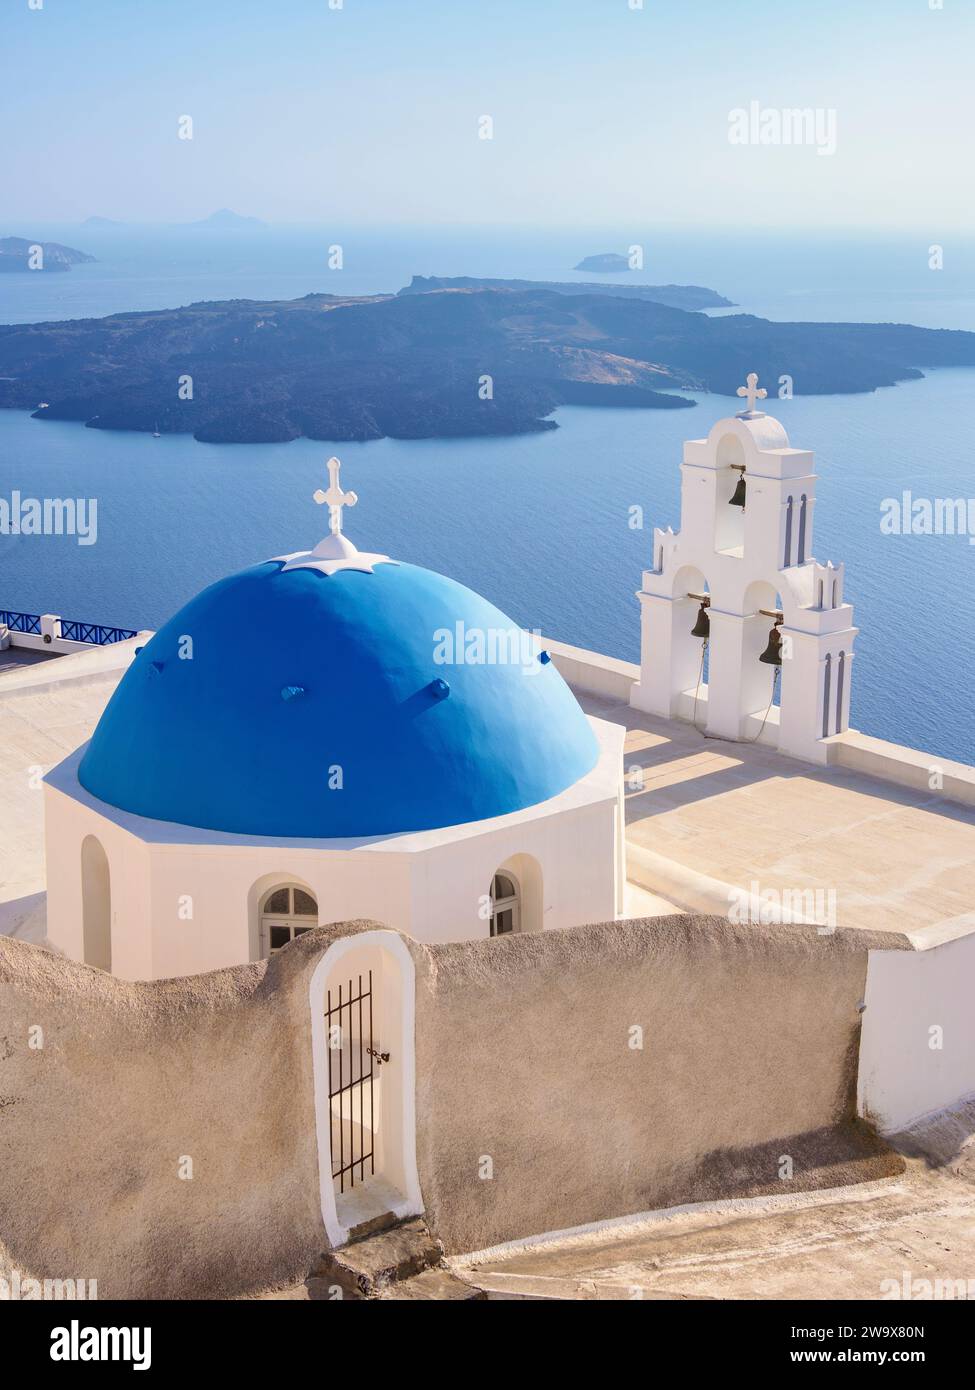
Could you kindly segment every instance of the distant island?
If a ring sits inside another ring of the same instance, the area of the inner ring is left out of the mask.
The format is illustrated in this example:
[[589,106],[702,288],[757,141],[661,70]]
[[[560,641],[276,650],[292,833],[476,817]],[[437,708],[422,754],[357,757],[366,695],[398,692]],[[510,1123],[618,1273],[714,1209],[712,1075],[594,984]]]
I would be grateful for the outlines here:
[[[162,224],[172,228],[203,228],[219,230],[233,230],[237,229],[252,230],[264,228],[269,224],[256,217],[242,215],[224,207],[204,218],[185,222]],[[98,215],[91,215],[79,225],[94,230],[109,230],[124,229],[131,225],[155,225],[153,224],[132,224]]]
[[[94,262],[96,258],[82,251],[54,242],[42,242],[16,237],[0,238],[0,273],[67,272],[75,264]],[[40,265],[31,266],[31,258],[37,254],[32,248],[41,247]]]
[[691,310],[712,308],[733,307],[733,302],[710,289],[698,286],[665,285],[661,286],[604,284],[597,282],[560,282],[464,277],[427,277],[414,275],[409,286],[399,291],[400,295],[423,293],[441,289],[482,289],[523,291],[544,291],[578,296],[580,292],[648,300],[673,307]]
[[605,273],[609,272],[614,273],[629,271],[631,267],[628,257],[617,253],[603,253],[586,257],[573,268],[578,271]]
[[265,227],[267,224],[257,217],[240,215],[229,209],[224,208],[210,214],[207,218],[179,225],[194,227],[226,230],[231,229],[255,229]]
[[799,395],[865,391],[921,376],[920,367],[975,366],[975,333],[883,324],[774,323],[745,313],[718,317],[580,286],[575,294],[549,289],[437,288],[418,293],[415,280],[408,293],[357,297],[311,294],[299,300],[204,302],[177,309],[53,323],[0,325],[0,407],[37,409],[38,420],[78,420],[93,428],[188,433],[209,442],[278,442],[303,436],[330,441],[509,434],[555,428],[552,411],[566,403],[684,410],[695,403],[675,393],[682,388],[733,396],[749,370],[757,371],[773,397],[781,375],[789,375]]

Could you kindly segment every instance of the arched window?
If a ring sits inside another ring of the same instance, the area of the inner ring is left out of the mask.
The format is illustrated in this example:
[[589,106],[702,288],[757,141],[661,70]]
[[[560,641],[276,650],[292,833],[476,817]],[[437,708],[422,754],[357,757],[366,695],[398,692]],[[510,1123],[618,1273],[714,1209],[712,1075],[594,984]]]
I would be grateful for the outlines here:
[[518,931],[520,927],[520,896],[516,879],[506,870],[495,874],[492,881],[491,894],[492,909],[490,923],[490,935],[494,937]]
[[85,963],[107,972],[112,969],[111,916],[111,890],[109,865],[104,848],[96,837],[88,835],[83,842],[81,850],[82,884],[83,946]]
[[261,947],[263,956],[267,956],[282,948],[299,935],[318,926],[318,906],[314,896],[305,889],[294,884],[272,888],[264,897],[261,907]]
[[824,670],[823,713],[822,734],[824,738],[829,736],[829,724],[832,656],[828,652],[825,657]]
[[845,679],[846,655],[844,650],[839,653],[836,701],[836,733],[842,732],[843,724],[844,689]]
[[802,565],[805,561],[806,534],[807,524],[807,498],[806,494],[802,494],[800,503],[798,537],[798,563]]

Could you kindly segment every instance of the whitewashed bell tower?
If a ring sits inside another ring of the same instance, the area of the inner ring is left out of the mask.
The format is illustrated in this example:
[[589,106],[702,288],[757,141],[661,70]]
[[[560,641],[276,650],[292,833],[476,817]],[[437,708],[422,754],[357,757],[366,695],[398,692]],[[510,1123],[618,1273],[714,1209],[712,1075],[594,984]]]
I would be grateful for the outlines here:
[[[747,399],[744,411],[716,422],[706,439],[685,442],[682,466],[680,531],[654,529],[652,568],[644,572],[641,592],[641,676],[630,697],[634,707],[668,718],[692,720],[709,735],[735,740],[759,740],[799,758],[826,764],[830,738],[848,727],[854,637],[851,606],[843,601],[843,565],[821,564],[812,557],[815,483],[812,452],[792,448],[782,424],[755,406],[766,395],[753,372],[738,393]],[[773,703],[775,682],[781,678],[778,704]]]

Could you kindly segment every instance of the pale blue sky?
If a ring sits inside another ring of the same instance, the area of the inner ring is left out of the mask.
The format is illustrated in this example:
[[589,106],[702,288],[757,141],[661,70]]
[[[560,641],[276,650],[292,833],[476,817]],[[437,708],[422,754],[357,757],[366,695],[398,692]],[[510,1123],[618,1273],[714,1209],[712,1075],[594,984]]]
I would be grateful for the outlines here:
[[[972,224],[973,56],[975,25],[972,0],[945,0],[941,11],[920,0],[645,0],[641,10],[630,0],[346,0],[338,11],[322,0],[48,0],[36,11],[24,0],[4,0],[0,20],[1,86],[0,221],[70,221],[96,214],[128,220],[196,219],[223,205],[273,221],[389,223],[675,224],[916,228],[935,236]],[[728,112],[756,100],[764,107],[835,108],[838,150],[828,158],[807,147],[737,147],[728,143]],[[477,139],[477,119],[487,113],[495,119],[494,141]],[[177,120],[186,113],[194,119],[194,140],[177,139]]]

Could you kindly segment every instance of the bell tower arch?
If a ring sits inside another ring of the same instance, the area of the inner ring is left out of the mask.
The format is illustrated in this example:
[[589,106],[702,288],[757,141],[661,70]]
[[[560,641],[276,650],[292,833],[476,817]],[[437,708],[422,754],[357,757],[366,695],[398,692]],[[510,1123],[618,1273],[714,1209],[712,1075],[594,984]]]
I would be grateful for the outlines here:
[[[641,605],[641,675],[630,696],[634,707],[668,718],[695,718],[700,725],[704,706],[708,734],[733,740],[762,740],[789,754],[823,764],[827,759],[827,740],[848,728],[854,638],[853,611],[843,598],[843,565],[822,564],[812,556],[816,479],[812,452],[792,447],[781,423],[756,407],[764,395],[753,372],[739,393],[747,408],[716,423],[706,439],[686,441],[681,468],[681,529],[654,530],[652,564],[637,595]],[[707,678],[695,701],[686,698],[689,672],[707,667]],[[693,594],[706,595],[707,624],[702,624]]]

